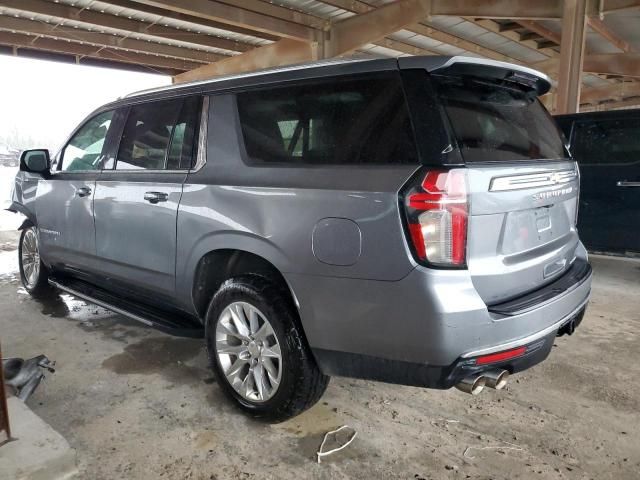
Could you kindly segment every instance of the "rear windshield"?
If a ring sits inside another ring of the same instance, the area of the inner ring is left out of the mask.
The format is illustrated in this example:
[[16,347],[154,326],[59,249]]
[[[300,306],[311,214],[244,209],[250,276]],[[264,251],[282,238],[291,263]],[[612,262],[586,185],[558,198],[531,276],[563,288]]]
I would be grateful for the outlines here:
[[480,79],[439,76],[433,75],[433,79],[441,102],[449,119],[460,150],[465,162],[485,162],[544,159],[559,159],[565,157],[564,145],[560,132],[549,114],[537,98],[535,91],[520,86],[512,82],[499,84]]

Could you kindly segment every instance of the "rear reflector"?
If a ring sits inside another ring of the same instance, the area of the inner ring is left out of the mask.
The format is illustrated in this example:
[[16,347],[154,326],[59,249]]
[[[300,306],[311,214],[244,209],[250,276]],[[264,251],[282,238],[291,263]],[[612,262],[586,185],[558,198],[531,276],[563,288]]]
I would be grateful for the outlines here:
[[498,362],[522,356],[526,353],[527,347],[523,346],[517,348],[496,353],[482,356],[476,358],[476,365],[484,365]]

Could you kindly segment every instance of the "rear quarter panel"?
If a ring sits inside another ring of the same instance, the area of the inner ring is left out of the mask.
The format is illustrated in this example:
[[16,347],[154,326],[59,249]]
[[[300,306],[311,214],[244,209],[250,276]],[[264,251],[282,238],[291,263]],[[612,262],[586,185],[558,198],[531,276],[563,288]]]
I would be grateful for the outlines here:
[[[289,273],[310,276],[357,278],[393,281],[404,278],[414,267],[407,248],[399,213],[397,191],[419,166],[352,167],[346,166],[293,168],[274,166],[250,166],[245,163],[246,156],[241,140],[233,96],[222,95],[211,97],[208,131],[207,162],[201,170],[190,174],[185,184],[178,214],[177,286],[179,295],[185,303],[190,303],[196,266],[203,255],[213,250],[229,248],[243,250],[258,255],[272,263],[291,282]],[[312,239],[314,227],[325,218],[345,218],[356,223],[361,233],[360,255],[352,265],[332,265],[321,261],[313,254]],[[291,284],[294,294],[297,285]]]

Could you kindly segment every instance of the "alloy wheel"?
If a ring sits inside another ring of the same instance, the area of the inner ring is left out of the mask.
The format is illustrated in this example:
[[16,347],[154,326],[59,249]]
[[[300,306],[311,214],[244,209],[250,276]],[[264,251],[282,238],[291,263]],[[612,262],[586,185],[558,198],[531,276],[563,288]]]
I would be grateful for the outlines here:
[[253,402],[265,402],[274,396],[281,382],[283,366],[280,345],[274,330],[267,318],[254,306],[246,302],[233,302],[224,309],[217,320],[216,331],[216,354],[222,370],[227,380],[236,392],[246,400]]
[[25,280],[29,288],[33,288],[37,284],[40,272],[40,260],[38,240],[37,234],[35,228],[29,228],[25,233],[22,245],[21,260],[22,268]]

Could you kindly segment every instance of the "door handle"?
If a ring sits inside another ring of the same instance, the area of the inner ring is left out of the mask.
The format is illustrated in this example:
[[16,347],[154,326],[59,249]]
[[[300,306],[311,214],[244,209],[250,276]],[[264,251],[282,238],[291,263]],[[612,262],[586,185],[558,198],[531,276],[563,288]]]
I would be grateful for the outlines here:
[[153,192],[146,192],[144,195],[144,199],[149,202],[153,204],[155,204],[160,202],[164,202],[168,200],[168,195],[167,193],[159,192],[155,192],[151,191]]
[[91,188],[84,186],[86,187],[82,187],[78,188],[76,192],[77,196],[81,197],[85,197],[90,195],[92,191]]
[[623,180],[625,181],[618,181],[617,184],[618,187],[640,187],[640,181],[629,181]]

